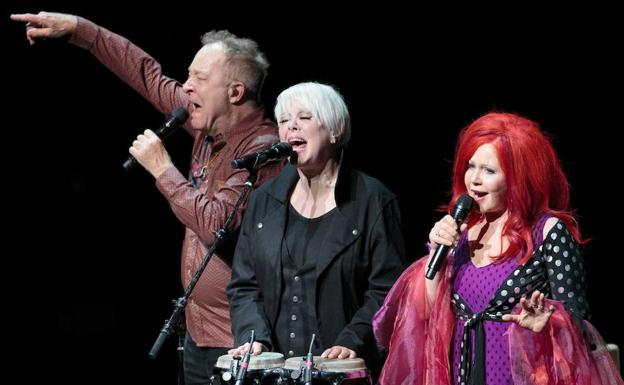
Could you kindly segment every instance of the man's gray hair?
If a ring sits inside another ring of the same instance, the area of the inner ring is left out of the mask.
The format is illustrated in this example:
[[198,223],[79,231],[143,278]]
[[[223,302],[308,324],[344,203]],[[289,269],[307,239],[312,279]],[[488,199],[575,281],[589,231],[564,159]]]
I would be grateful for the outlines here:
[[205,45],[209,45],[221,48],[228,59],[228,69],[230,80],[234,80],[241,81],[250,92],[259,100],[262,87],[268,70],[269,64],[264,54],[260,51],[256,42],[247,38],[240,38],[226,30],[214,30],[204,34],[201,38],[201,42]]

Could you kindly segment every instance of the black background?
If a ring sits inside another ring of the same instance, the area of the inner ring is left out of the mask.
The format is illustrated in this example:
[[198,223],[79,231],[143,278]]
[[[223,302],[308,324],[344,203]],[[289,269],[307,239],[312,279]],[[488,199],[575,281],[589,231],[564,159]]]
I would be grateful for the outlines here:
[[[17,341],[6,345],[17,364],[12,368],[27,380],[38,377],[60,383],[103,383],[127,381],[155,384],[175,382],[176,361],[173,337],[153,362],[146,355],[171,309],[170,300],[180,295],[179,258],[183,229],[154,185],[153,178],[141,169],[127,175],[120,167],[137,132],[160,125],[165,118],[83,50],[54,39],[30,47],[25,40],[23,24],[9,21],[9,13],[57,11],[79,14],[131,39],[162,63],[165,73],[181,81],[200,44],[199,36],[209,29],[225,29],[257,40],[272,64],[263,97],[269,112],[278,93],[294,83],[311,80],[331,83],[339,88],[349,104],[353,122],[352,154],[359,168],[385,182],[399,197],[410,260],[424,254],[428,231],[439,215],[435,208],[447,201],[452,158],[457,132],[474,118],[493,109],[517,112],[537,121],[551,134],[571,183],[572,198],[584,235],[593,239],[587,246],[588,293],[594,322],[606,340],[624,346],[624,336],[613,310],[620,300],[620,227],[618,223],[620,162],[618,139],[621,129],[622,62],[620,58],[622,29],[613,9],[492,7],[487,9],[442,5],[438,9],[384,4],[341,6],[334,4],[293,5],[164,1],[152,10],[130,1],[85,2],[56,1],[15,1],[3,4],[4,81],[3,170],[5,204],[5,272],[6,334]],[[182,134],[173,137],[166,145],[179,169],[188,170],[191,139]]]

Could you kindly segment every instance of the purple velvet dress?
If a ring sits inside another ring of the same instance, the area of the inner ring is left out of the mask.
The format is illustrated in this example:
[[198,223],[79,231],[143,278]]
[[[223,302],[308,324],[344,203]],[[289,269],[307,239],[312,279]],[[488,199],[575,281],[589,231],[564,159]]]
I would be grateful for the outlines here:
[[[454,282],[453,288],[475,312],[482,312],[494,296],[499,287],[518,265],[514,258],[499,264],[491,264],[478,268],[469,260],[460,267]],[[486,385],[511,385],[512,383],[508,352],[509,346],[507,338],[503,335],[509,327],[508,323],[484,320],[484,326],[486,337],[485,361],[486,365]],[[455,325],[453,351],[453,378],[456,383],[459,376],[459,369],[457,364],[460,359],[460,346],[464,330],[464,320],[457,319]]]
[[[476,267],[469,258],[469,248],[466,234],[460,240],[455,254],[457,266],[457,271],[453,285],[454,295],[460,296],[463,304],[467,305],[473,313],[485,312],[493,299],[500,295],[501,289],[506,286],[506,282],[518,267],[517,258],[511,258],[501,263],[494,263],[481,267]],[[483,326],[485,333],[485,385],[513,385],[509,358],[509,342],[506,333],[510,324],[496,320],[488,320],[486,316],[483,321]],[[460,375],[461,345],[464,335],[465,319],[457,318],[455,324],[452,353],[453,382],[457,385],[461,383]],[[542,230],[547,217],[543,216],[534,227],[533,235],[536,245],[542,244],[543,239]],[[509,308],[515,307],[517,300],[512,295],[507,298]],[[470,343],[472,352],[471,356],[474,357],[474,335]],[[514,288],[517,294],[519,289]]]

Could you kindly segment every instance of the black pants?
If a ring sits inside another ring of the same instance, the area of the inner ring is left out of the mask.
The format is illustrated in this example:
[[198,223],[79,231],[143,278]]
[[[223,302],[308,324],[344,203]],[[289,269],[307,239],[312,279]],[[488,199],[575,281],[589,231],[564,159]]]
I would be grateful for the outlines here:
[[228,348],[198,347],[187,332],[184,340],[183,367],[184,371],[185,385],[205,385],[210,384],[209,380],[213,373],[213,368],[219,356],[227,354]]

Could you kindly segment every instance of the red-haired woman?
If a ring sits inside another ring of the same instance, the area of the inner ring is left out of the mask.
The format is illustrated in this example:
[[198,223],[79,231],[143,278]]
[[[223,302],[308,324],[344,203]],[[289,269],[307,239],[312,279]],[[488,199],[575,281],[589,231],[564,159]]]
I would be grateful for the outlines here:
[[[451,208],[462,194],[467,194],[474,199],[473,209],[460,229],[449,214],[436,223],[429,233],[430,253],[406,270],[390,292],[374,320],[375,333],[379,343],[388,350],[388,357],[380,379],[383,385],[416,384],[442,385],[446,384],[505,385],[512,384],[624,384],[598,333],[586,320],[589,312],[585,291],[584,265],[579,246],[581,242],[578,226],[570,209],[568,182],[551,143],[535,122],[511,113],[488,113],[464,128],[459,137],[454,162]],[[439,245],[456,246],[432,280],[425,279],[425,267]]]

